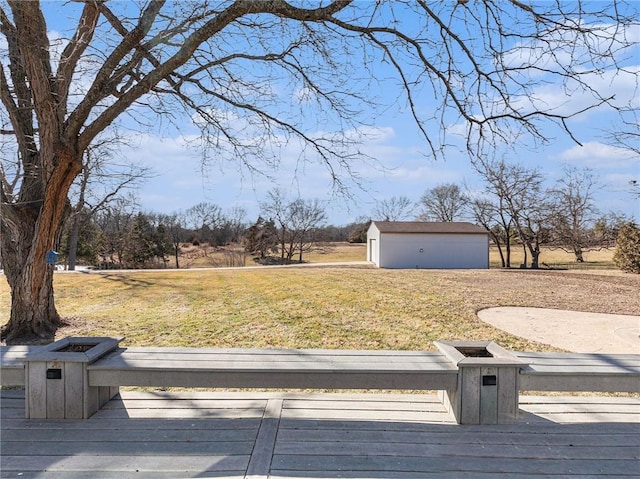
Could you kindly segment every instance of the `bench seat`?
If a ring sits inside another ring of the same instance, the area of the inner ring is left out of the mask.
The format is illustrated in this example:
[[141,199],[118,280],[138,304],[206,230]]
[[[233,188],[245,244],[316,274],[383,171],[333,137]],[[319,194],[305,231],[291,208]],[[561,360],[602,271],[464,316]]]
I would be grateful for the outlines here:
[[[457,369],[439,352],[250,349],[175,348],[120,348],[88,367],[90,385],[110,385],[176,387],[358,389],[409,389],[442,390],[455,388]],[[523,391],[602,392],[640,392],[640,354],[603,354],[540,352],[514,352],[515,356],[527,364],[520,369],[519,389]],[[25,386],[24,363],[27,353],[37,350],[40,346],[0,346],[0,386]]]
[[24,364],[26,355],[41,348],[41,346],[35,346],[18,345],[14,346],[0,346],[0,386],[25,386]]
[[242,388],[342,389],[389,389],[440,390],[456,388],[458,370],[443,354],[435,352],[399,351],[367,351],[272,349],[159,348],[118,348],[87,367],[89,386],[115,386]]
[[640,354],[605,354],[583,353],[527,352],[514,352],[515,356],[528,365],[522,368],[520,372],[520,391],[601,392],[640,392]]

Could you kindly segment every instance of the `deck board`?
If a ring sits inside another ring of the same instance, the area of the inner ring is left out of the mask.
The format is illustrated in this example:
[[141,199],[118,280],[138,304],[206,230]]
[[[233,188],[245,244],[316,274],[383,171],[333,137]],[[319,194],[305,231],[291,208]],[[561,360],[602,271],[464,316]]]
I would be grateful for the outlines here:
[[270,392],[124,392],[89,420],[27,420],[23,418],[24,399],[22,390],[1,390],[0,395],[2,414],[0,478],[52,479],[179,478],[203,477],[297,479],[346,477],[355,479],[506,478],[533,479],[595,477],[623,478],[640,476],[640,399],[633,397],[602,397],[522,396],[521,405],[522,419],[516,424],[488,426],[455,424],[432,394],[337,394]]

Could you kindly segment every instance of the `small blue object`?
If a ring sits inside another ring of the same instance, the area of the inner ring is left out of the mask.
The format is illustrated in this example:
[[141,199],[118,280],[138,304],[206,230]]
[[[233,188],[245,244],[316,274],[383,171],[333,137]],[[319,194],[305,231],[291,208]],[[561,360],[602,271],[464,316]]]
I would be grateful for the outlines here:
[[52,265],[56,265],[58,261],[58,259],[59,253],[54,251],[48,251],[46,254],[46,264]]

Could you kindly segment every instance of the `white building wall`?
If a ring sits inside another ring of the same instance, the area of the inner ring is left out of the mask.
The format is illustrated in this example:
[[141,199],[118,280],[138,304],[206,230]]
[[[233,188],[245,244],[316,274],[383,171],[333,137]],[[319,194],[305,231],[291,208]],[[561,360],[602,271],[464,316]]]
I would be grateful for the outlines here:
[[378,266],[380,266],[379,262],[380,254],[380,233],[377,227],[372,223],[368,230],[367,235],[367,261],[373,262]]
[[377,246],[379,253],[377,265],[383,268],[413,268],[452,269],[485,269],[489,267],[489,242],[488,235],[472,234],[409,234],[385,233],[378,236]]

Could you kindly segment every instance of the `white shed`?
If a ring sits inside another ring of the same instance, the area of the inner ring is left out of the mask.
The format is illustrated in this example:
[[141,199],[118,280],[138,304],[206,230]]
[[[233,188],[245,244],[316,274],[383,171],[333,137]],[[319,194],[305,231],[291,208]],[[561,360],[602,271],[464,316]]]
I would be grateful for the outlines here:
[[489,234],[484,228],[465,222],[398,222],[376,221],[371,223],[367,233],[367,259],[382,268],[455,269],[485,269],[489,267]]

